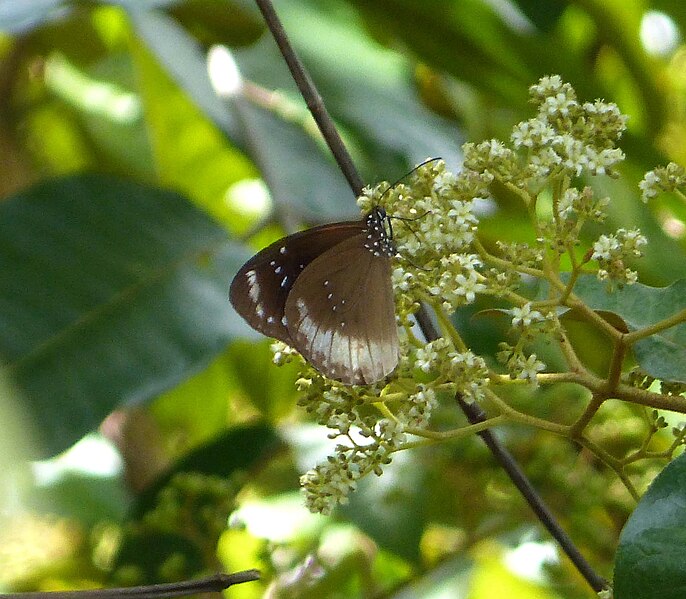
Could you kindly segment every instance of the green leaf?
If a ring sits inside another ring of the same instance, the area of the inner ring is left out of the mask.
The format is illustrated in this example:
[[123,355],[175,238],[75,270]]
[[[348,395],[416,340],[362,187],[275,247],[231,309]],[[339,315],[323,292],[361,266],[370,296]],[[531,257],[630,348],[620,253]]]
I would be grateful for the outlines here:
[[231,344],[227,352],[229,371],[236,388],[235,392],[243,392],[248,396],[251,404],[257,408],[264,417],[271,421],[275,422],[292,412],[299,396],[295,384],[300,367],[298,360],[278,367],[272,362],[271,340],[263,340],[258,343],[251,343],[238,340]]
[[124,517],[131,498],[120,476],[101,476],[78,471],[66,471],[55,480],[37,486],[32,490],[26,502],[32,511],[74,519],[85,526],[93,526],[104,521],[117,521]]
[[235,336],[247,329],[228,304],[228,287],[232,275],[248,255],[228,240],[223,229],[179,195],[110,178],[90,175],[51,180],[0,204],[0,353],[8,362],[8,373],[25,399],[25,408],[40,432],[42,450],[49,455],[62,450],[98,425],[102,418],[121,402],[148,400],[199,370]]
[[244,128],[243,135],[248,139],[255,160],[278,208],[278,212],[292,222],[325,222],[330,220],[348,218],[359,218],[359,211],[356,207],[354,196],[340,171],[328,156],[328,150],[321,146],[299,125],[284,119],[258,106],[250,104],[242,99],[236,99],[235,108],[240,114]]
[[[526,56],[536,45],[534,37],[520,35],[494,7],[495,5],[477,0],[463,0],[459,3],[448,0],[439,0],[429,3],[418,3],[413,0],[349,0],[356,6],[386,35],[396,35],[420,57],[430,64],[474,84],[477,88],[524,106],[526,87],[536,79],[536,71],[533,64],[527,64]],[[546,56],[537,55],[538,63],[544,65],[547,60]]]
[[145,117],[145,131],[151,147],[156,174],[161,184],[182,192],[218,220],[232,227],[236,225],[237,214],[224,199],[228,188],[236,182],[253,173],[254,169],[236,148],[227,143],[227,138],[211,119],[210,115],[193,101],[191,96],[172,79],[159,61],[139,39],[133,39],[130,45],[141,100]]
[[[573,291],[594,310],[603,310],[615,313],[623,319],[630,331],[635,331],[659,322],[676,314],[686,308],[686,280],[682,279],[667,287],[657,288],[639,284],[627,285],[608,294],[606,284],[591,276],[580,277]],[[639,341],[633,345],[633,352],[642,369],[652,376],[664,380],[686,382],[686,325],[682,322]]]
[[249,0],[232,1],[228,0],[186,0],[182,2],[178,2],[170,7],[170,13],[206,47],[214,44],[241,45],[254,42],[264,30],[264,24],[256,4]]
[[614,585],[615,599],[682,599],[686,593],[686,570],[684,566],[684,548],[686,544],[686,455],[682,454],[665,468],[654,481],[627,522],[621,534],[615,565]]

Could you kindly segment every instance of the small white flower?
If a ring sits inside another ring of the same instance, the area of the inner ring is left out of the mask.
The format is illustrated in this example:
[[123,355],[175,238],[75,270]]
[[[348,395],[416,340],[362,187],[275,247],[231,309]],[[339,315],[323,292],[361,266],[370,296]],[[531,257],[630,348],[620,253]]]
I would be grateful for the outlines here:
[[413,274],[397,266],[392,273],[392,280],[394,288],[398,291],[405,292],[409,291],[412,285],[414,278]]
[[532,97],[536,97],[538,96],[543,97],[556,94],[563,90],[569,84],[564,84],[560,76],[558,75],[554,75],[550,76],[545,76],[540,79],[538,83],[531,86],[529,90]]
[[566,219],[568,218],[574,210],[574,207],[579,198],[579,190],[575,188],[568,188],[558,202],[558,214],[561,218]]
[[592,259],[597,260],[604,260],[609,261],[620,251],[621,247],[615,236],[602,234],[593,246],[593,250]]
[[429,344],[417,350],[416,355],[415,366],[425,372],[429,372],[438,358],[438,354],[430,344]]
[[468,278],[462,274],[458,274],[455,279],[458,286],[455,294],[464,296],[468,304],[469,303],[474,303],[476,294],[483,292],[487,289],[486,285],[478,281],[478,276],[475,271],[471,271]]
[[539,360],[535,354],[531,354],[520,366],[521,370],[517,376],[518,379],[527,380],[536,383],[537,374],[545,369],[545,364]]
[[639,183],[639,187],[642,193],[642,199],[645,203],[659,194],[659,186],[660,181],[655,171],[650,171],[645,174],[643,180]]
[[627,230],[623,229],[619,229],[617,233],[623,237],[623,245],[625,250],[638,257],[642,254],[639,248],[647,244],[647,240],[638,229]]
[[527,327],[536,322],[540,322],[544,320],[543,314],[536,310],[532,310],[530,302],[520,307],[516,307],[508,311],[513,316],[512,321],[512,328],[522,328]]
[[275,341],[269,346],[273,354],[272,361],[275,365],[280,366],[291,361],[293,357],[298,355],[298,352],[281,341]]
[[448,171],[443,171],[436,176],[433,183],[433,189],[435,193],[442,194],[448,192],[450,192],[455,185],[457,181],[456,175]]

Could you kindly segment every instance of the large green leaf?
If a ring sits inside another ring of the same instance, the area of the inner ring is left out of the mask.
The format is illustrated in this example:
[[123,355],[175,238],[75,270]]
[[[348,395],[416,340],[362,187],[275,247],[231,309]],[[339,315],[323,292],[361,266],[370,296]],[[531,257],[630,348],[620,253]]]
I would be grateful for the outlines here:
[[[496,9],[492,3],[485,3],[478,0],[465,0],[458,2],[439,0],[429,3],[419,3],[412,0],[348,0],[354,5],[377,27],[387,35],[395,35],[423,60],[436,67],[471,83],[477,88],[521,106],[525,103],[525,89],[537,78],[534,64],[527,64],[526,56],[538,43],[533,36],[522,36]],[[543,69],[550,58],[539,54],[537,58]]]
[[7,370],[25,399],[25,408],[41,433],[42,449],[50,454],[64,449],[94,427],[120,402],[148,400],[202,367],[245,327],[228,305],[228,286],[232,275],[247,256],[243,250],[229,242],[223,229],[177,194],[104,177],[87,175],[49,181],[14,197],[0,205],[0,354],[8,363]]
[[328,150],[316,144],[314,139],[297,124],[281,118],[269,111],[238,98],[235,105],[243,127],[242,134],[250,148],[252,156],[258,166],[274,200],[279,215],[291,226],[302,221],[319,222],[360,217],[353,194],[340,171],[329,157]]
[[515,0],[514,2],[527,17],[539,30],[546,31],[551,31],[558,23],[564,11],[569,4],[568,0],[549,0],[543,4],[537,0]]
[[686,594],[686,570],[684,566],[684,548],[686,544],[686,455],[682,455],[666,467],[655,480],[640,502],[623,529],[617,553],[614,578],[615,599],[682,599]]
[[[599,281],[594,276],[580,277],[573,291],[593,309],[613,312],[622,318],[631,332],[656,323],[686,309],[686,279],[682,279],[667,287],[659,288],[638,284],[628,285],[609,293],[605,283]],[[686,382],[686,324],[682,323],[661,331],[634,344],[633,349],[635,357],[643,369],[649,374],[660,379]]]

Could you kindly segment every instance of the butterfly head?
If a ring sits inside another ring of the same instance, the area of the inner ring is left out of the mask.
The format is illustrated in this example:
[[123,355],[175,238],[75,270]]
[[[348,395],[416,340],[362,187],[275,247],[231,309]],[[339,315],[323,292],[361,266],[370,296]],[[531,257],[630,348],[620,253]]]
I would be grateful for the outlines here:
[[391,257],[395,256],[397,252],[393,240],[393,233],[390,224],[390,219],[383,207],[375,206],[367,215],[365,219],[365,233],[366,235],[365,248],[372,252],[375,256],[382,256]]

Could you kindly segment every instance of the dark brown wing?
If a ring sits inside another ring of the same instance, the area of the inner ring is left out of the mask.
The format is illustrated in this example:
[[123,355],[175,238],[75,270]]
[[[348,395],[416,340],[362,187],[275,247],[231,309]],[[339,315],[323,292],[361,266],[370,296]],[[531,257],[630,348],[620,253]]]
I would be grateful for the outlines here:
[[286,301],[285,312],[287,327],[293,346],[316,368],[326,376],[350,384],[370,384],[382,379],[393,371],[399,360],[399,346],[393,299],[390,258],[384,254],[376,255],[364,247],[366,233],[343,241],[311,262],[296,281]]
[[292,342],[287,329],[282,322],[286,299],[293,285],[304,269],[316,258],[326,251],[352,236],[358,235],[364,228],[364,221],[349,221],[316,227],[282,238],[259,252],[244,264],[235,276],[230,286],[230,300],[232,305],[251,327],[268,336],[281,340],[291,346]]

